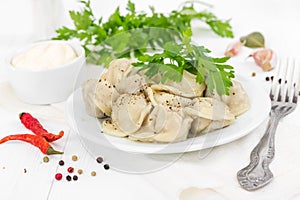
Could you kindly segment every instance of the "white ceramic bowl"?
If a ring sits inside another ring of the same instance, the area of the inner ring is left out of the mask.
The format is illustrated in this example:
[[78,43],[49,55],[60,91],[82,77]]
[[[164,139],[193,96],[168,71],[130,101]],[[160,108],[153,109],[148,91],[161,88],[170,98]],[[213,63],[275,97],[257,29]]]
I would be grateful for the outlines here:
[[[79,43],[72,42],[66,41],[44,41],[42,42],[34,43],[23,48],[18,51],[13,53],[8,56],[6,61],[7,65],[7,72],[8,78],[18,98],[24,102],[32,104],[50,104],[65,101],[68,97],[74,90],[77,77],[80,70],[85,64],[85,54],[84,50]],[[13,58],[20,53],[26,50],[35,45],[43,44],[56,43],[54,42],[63,43],[67,43],[74,49],[77,54],[77,58],[69,63],[55,68],[49,69],[45,69],[37,71],[33,70],[18,69],[14,67],[11,63]]]

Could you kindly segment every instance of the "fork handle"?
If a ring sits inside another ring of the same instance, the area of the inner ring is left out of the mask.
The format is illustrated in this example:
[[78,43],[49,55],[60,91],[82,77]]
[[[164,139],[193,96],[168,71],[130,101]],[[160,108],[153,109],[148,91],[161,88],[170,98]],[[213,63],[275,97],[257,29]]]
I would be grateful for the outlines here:
[[250,157],[250,162],[248,166],[238,171],[237,176],[238,181],[243,188],[250,191],[255,190],[264,186],[269,183],[273,179],[273,175],[269,168],[269,165],[272,161],[274,157],[275,151],[274,141],[275,137],[274,137],[278,123],[280,120],[280,116],[276,115],[271,112],[269,121],[265,133],[260,141],[252,151]]

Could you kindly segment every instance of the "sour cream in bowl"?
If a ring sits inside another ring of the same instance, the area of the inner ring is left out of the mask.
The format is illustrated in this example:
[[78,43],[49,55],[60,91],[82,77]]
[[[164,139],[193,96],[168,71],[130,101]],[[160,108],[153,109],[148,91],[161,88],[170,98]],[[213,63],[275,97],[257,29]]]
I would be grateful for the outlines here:
[[56,41],[45,41],[32,44],[8,56],[7,61],[7,70],[10,82],[18,98],[24,102],[32,104],[48,104],[60,102],[66,100],[71,93],[73,92],[77,77],[80,70],[85,63],[85,54],[84,50],[79,43],[64,41]]

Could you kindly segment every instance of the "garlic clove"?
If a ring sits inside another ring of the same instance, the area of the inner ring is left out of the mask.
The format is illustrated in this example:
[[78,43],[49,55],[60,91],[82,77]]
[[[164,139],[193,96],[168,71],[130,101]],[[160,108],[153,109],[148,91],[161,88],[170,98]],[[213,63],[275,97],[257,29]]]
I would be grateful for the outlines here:
[[239,41],[231,43],[230,43],[227,48],[224,55],[230,57],[237,56],[235,55],[239,54],[242,49],[243,45],[243,43]]
[[267,62],[265,63],[261,66],[264,72],[265,71],[269,71],[273,69],[273,67],[270,62]]
[[269,49],[260,49],[250,55],[251,58],[252,56],[254,60],[257,65],[261,67],[264,71],[270,71],[275,66],[276,62],[276,56],[273,50]]

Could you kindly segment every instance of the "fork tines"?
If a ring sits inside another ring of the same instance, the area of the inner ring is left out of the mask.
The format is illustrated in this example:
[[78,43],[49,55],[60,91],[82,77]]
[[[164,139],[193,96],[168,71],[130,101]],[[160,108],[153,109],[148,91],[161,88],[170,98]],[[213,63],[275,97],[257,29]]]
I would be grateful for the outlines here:
[[270,97],[272,101],[283,102],[297,103],[298,98],[299,78],[300,76],[299,63],[297,63],[295,59],[287,58],[286,59],[282,59],[278,61],[276,68],[277,72],[274,78],[273,77],[273,81],[270,92]]

